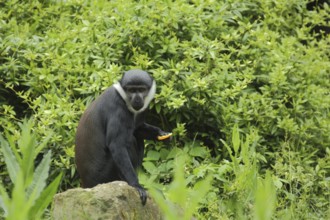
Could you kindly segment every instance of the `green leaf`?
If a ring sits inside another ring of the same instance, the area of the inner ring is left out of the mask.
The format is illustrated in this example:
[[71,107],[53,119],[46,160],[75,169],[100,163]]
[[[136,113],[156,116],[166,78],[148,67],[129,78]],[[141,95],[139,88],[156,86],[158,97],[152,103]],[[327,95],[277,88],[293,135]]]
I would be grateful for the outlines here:
[[15,185],[12,192],[12,196],[8,212],[7,220],[26,220],[26,216],[28,215],[28,212],[31,207],[28,203],[26,203],[25,187],[24,176],[22,172],[19,172],[15,181]]
[[265,178],[266,179],[259,179],[257,184],[257,188],[255,194],[255,219],[259,220],[268,220],[272,219],[273,215],[276,205],[276,188],[273,182],[270,172],[267,172]]
[[4,215],[6,216],[8,212],[8,208],[10,204],[10,199],[7,193],[5,188],[3,186],[1,182],[0,187],[0,208],[4,211]]
[[57,191],[59,185],[62,178],[62,174],[59,174],[42,192],[36,201],[34,205],[30,211],[30,219],[40,219],[44,212],[44,211],[52,201],[54,196]]
[[6,165],[10,178],[14,184],[17,178],[17,175],[19,171],[19,165],[12,151],[9,146],[7,141],[5,140],[1,134],[0,135],[0,141],[1,147]]
[[25,123],[21,125],[20,125],[22,132],[21,131],[21,136],[18,142],[18,149],[21,149],[22,159],[21,163],[20,164],[20,168],[23,169],[24,176],[26,185],[27,184],[29,184],[32,179],[34,167],[34,160],[36,156],[35,152],[36,140],[36,136],[31,133],[32,125],[32,120],[30,120]]
[[169,153],[169,150],[164,148],[161,148],[160,153],[160,158],[161,160],[165,160],[167,157]]
[[179,148],[176,147],[172,149],[171,150],[168,155],[167,158],[167,159],[176,158],[178,154],[179,154],[183,151]]
[[[191,192],[192,195],[190,199],[191,202],[189,204],[190,207],[198,207],[198,203],[202,200],[211,189],[212,185],[211,186],[212,180],[212,175],[208,175],[207,177],[197,182],[194,186]],[[194,209],[187,207],[186,210],[187,213],[184,214],[187,216],[193,216],[193,213]]]
[[53,133],[51,132],[52,133],[48,134],[48,136],[44,138],[42,142],[37,145],[39,146],[36,146],[35,151],[35,155],[38,155],[41,151],[41,150],[45,148],[51,137],[52,137]]
[[143,166],[146,170],[148,173],[153,174],[156,172],[158,172],[158,170],[156,166],[155,167],[154,163],[148,161],[144,161],[146,162],[143,162]]
[[159,104],[155,104],[155,108],[158,115],[159,114],[161,110],[161,105]]
[[149,152],[148,150],[147,157],[145,159],[149,161],[158,161],[160,158],[160,153],[156,151],[152,150],[150,150]]
[[233,154],[232,150],[228,144],[222,139],[220,139],[220,140],[226,148],[231,158],[233,158],[233,155],[232,152]]
[[196,147],[192,147],[189,152],[189,153],[191,156],[205,158],[206,154],[207,156],[207,151],[204,147],[194,146]]
[[14,135],[9,135],[11,134],[7,131],[5,131],[5,138],[11,148],[12,151],[18,161],[19,164],[21,161],[21,157],[19,153],[16,148],[16,145]]
[[239,129],[237,124],[235,124],[232,132],[232,142],[234,151],[236,156],[238,155],[238,151],[240,146],[240,140]]
[[33,176],[33,180],[31,184],[28,188],[27,191],[27,195],[29,199],[28,202],[32,204],[33,204],[35,200],[39,197],[43,189],[45,188],[46,184],[46,180],[48,176],[49,169],[51,160],[51,153],[49,150],[47,154],[46,154],[41,162],[36,169]]

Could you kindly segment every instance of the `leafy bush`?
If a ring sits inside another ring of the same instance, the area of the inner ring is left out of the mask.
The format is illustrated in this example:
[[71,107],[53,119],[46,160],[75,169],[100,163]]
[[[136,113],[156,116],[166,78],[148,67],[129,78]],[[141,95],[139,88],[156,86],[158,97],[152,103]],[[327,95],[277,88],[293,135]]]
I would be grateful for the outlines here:
[[[330,122],[329,36],[311,31],[318,25],[327,25],[330,9],[326,2],[323,7],[313,11],[306,10],[307,0],[295,1],[274,0],[248,1],[237,0],[217,1],[206,0],[150,1],[93,1],[44,1],[32,0],[28,2],[10,1],[0,2],[0,115],[1,131],[17,132],[17,122],[26,117],[33,116],[37,122],[33,130],[39,138],[51,135],[48,148],[53,150],[53,175],[64,170],[65,177],[61,184],[62,190],[79,185],[75,174],[73,146],[76,126],[80,116],[87,104],[120,77],[122,71],[134,68],[142,68],[152,73],[158,84],[156,100],[151,104],[149,121],[174,131],[173,149],[164,148],[161,144],[148,142],[144,171],[153,181],[166,184],[172,181],[175,154],[180,148],[188,155],[189,167],[186,178],[197,182],[197,177],[211,170],[216,180],[210,194],[210,203],[199,211],[207,216],[232,216],[233,209],[254,216],[248,209],[251,200],[235,203],[230,198],[240,199],[241,193],[250,191],[245,184],[246,179],[257,174],[267,187],[271,176],[277,191],[277,201],[274,215],[279,217],[288,216],[295,219],[325,219],[329,216]],[[234,147],[229,147],[233,137],[232,128],[237,124],[245,138],[250,138],[253,142],[245,140],[254,150],[249,149],[248,159],[244,159],[245,153]],[[4,171],[4,160],[0,160],[0,169]],[[7,172],[1,172],[1,176],[6,176]]]

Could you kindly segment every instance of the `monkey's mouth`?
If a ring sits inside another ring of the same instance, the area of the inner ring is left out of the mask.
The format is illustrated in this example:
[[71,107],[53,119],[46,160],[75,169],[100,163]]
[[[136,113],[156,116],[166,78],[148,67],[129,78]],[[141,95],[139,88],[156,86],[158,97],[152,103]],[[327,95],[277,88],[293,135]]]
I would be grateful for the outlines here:
[[133,109],[137,111],[141,109],[143,107],[143,103],[141,102],[136,102],[132,103],[132,105]]

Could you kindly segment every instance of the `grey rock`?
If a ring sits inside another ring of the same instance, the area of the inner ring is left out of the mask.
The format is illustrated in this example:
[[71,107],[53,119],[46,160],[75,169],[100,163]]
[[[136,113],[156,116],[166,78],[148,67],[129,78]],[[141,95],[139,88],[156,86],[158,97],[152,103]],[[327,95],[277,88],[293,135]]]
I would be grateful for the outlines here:
[[93,188],[87,189],[80,188],[72,189],[62,193],[55,195],[52,210],[52,216],[54,220],[130,220],[158,220],[162,219],[161,213],[156,203],[149,196],[145,206],[142,205],[139,195],[136,189],[130,186],[125,182],[119,181],[103,184],[101,184]]

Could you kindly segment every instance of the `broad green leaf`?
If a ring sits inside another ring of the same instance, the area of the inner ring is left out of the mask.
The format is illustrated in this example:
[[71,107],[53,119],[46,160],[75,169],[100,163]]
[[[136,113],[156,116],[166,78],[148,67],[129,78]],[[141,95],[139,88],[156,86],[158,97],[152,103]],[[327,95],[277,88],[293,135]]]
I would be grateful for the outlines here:
[[176,158],[178,154],[182,153],[182,149],[176,147],[172,149],[171,150],[168,155],[167,158],[167,159]]
[[29,215],[31,219],[39,219],[41,218],[44,211],[52,201],[55,194],[56,194],[57,190],[62,178],[62,174],[59,174],[41,193],[38,198],[35,202],[32,208],[29,213],[31,213]]
[[26,220],[26,218],[28,214],[28,212],[31,207],[28,203],[26,203],[27,200],[25,192],[25,187],[24,176],[22,172],[18,172],[14,187],[12,192],[12,196],[9,207],[8,212],[7,220]]
[[201,146],[195,146],[191,148],[189,152],[189,153],[191,156],[205,158],[206,154],[207,156],[207,151],[205,147]]
[[151,150],[149,151],[148,151],[147,155],[146,160],[151,161],[158,161],[160,158],[160,153],[157,151]]
[[276,188],[273,182],[270,172],[267,172],[265,178],[266,179],[259,179],[257,183],[257,186],[255,194],[255,219],[258,220],[268,220],[273,219],[273,215],[276,205]]
[[46,180],[48,176],[49,169],[51,160],[51,153],[49,150],[48,152],[44,157],[36,169],[33,176],[33,180],[31,184],[27,190],[27,195],[29,199],[30,200],[28,200],[30,204],[33,204],[36,199],[40,196],[40,194],[45,187],[46,185]]
[[146,170],[148,173],[152,174],[156,172],[158,172],[158,170],[154,164],[154,163],[148,161],[144,161],[146,162],[143,162],[143,166]]
[[15,183],[17,176],[18,171],[19,173],[19,165],[16,158],[15,157],[6,140],[5,141],[3,137],[0,133],[0,141],[1,147],[4,157],[6,165],[10,178],[13,183]]
[[32,119],[28,120],[25,119],[21,125],[20,123],[21,132],[21,136],[19,140],[18,141],[18,147],[21,151],[22,156],[22,160],[20,163],[20,167],[23,171],[25,184],[29,184],[32,180],[34,165],[34,161],[36,154],[35,155],[36,137],[32,133],[33,120]]
[[18,163],[20,163],[22,159],[21,160],[21,155],[19,153],[16,148],[17,148],[16,145],[14,137],[14,135],[9,135],[11,134],[7,131],[3,132],[5,133],[5,136],[4,136],[6,140],[11,148],[12,151],[15,156],[16,160],[17,158]]

